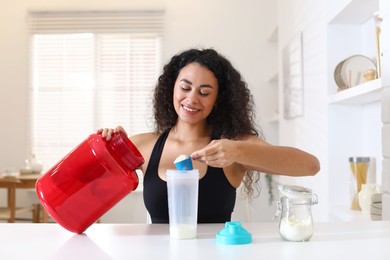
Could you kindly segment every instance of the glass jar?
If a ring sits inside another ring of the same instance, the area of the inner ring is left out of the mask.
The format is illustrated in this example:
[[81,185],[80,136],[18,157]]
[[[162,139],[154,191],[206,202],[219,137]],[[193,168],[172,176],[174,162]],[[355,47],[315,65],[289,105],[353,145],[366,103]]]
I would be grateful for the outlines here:
[[277,210],[275,217],[280,216],[279,229],[280,236],[285,240],[290,241],[308,241],[312,237],[314,228],[313,227],[313,220],[311,210],[311,206],[318,203],[317,195],[312,193],[310,189],[297,186],[293,186],[279,185],[279,190],[284,194],[277,203]]
[[370,157],[350,157],[349,159],[351,171],[352,171],[353,179],[354,179],[352,183],[353,183],[351,187],[352,196],[351,209],[354,210],[361,210],[358,200],[358,195],[361,190],[362,186],[363,185],[367,183],[367,178],[368,170],[370,163]]

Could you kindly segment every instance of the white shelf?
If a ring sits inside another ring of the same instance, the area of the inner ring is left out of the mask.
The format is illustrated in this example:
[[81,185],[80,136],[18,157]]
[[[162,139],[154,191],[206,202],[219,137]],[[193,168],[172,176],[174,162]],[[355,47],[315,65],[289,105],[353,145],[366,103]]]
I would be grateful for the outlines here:
[[328,18],[328,22],[331,24],[362,24],[373,16],[374,12],[378,11],[379,7],[379,0],[349,0],[347,1],[338,1],[340,4],[336,10],[331,11],[331,15]]
[[267,81],[270,83],[277,83],[278,81],[278,73],[276,73]]
[[270,118],[269,123],[279,123],[279,116],[280,115],[276,114]]
[[371,81],[370,81],[363,84],[352,87],[352,88],[341,91],[329,97],[329,104],[355,105],[361,105],[369,103],[376,102],[381,100],[381,93],[383,88],[382,86],[381,79],[376,79]]
[[278,28],[276,25],[268,39],[269,42],[273,43],[277,43],[278,41]]

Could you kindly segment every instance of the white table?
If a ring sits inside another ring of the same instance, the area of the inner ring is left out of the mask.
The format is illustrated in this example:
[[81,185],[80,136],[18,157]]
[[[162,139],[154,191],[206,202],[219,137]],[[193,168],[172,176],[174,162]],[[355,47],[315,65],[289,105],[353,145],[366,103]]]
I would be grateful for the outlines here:
[[315,223],[315,234],[309,242],[288,242],[281,239],[278,233],[277,223],[261,223],[253,224],[243,223],[243,227],[253,234],[253,243],[245,245],[222,245],[216,243],[215,235],[223,228],[223,224],[204,224],[198,226],[198,238],[191,240],[176,240],[170,239],[168,225],[144,224],[94,224],[82,235],[73,234],[57,224],[0,224],[0,259],[95,259],[152,259],[156,260],[175,259],[185,260],[190,259],[199,259],[203,260],[212,259],[300,259],[333,259],[348,259],[357,260],[361,259],[390,260],[390,221],[383,222],[373,222]]

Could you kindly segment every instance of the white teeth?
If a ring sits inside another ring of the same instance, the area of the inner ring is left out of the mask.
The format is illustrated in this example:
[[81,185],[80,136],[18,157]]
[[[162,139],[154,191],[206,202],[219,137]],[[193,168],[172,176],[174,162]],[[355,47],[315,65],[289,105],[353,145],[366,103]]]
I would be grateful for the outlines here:
[[184,109],[190,112],[196,112],[197,110],[196,109],[192,109],[185,106],[183,106]]

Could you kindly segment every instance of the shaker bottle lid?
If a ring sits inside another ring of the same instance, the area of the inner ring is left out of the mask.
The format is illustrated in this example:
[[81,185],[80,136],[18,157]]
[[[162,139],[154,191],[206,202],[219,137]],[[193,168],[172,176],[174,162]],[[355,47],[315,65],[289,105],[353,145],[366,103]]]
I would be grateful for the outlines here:
[[224,244],[229,244],[233,245],[242,244],[247,244],[252,242],[252,236],[248,231],[243,228],[240,222],[226,222],[224,227],[218,234],[217,232],[216,239],[217,243]]
[[350,157],[349,160],[349,162],[353,163],[357,163],[368,162],[370,161],[370,157]]

